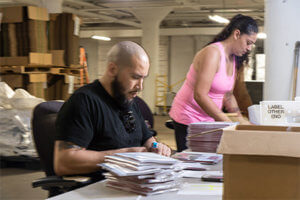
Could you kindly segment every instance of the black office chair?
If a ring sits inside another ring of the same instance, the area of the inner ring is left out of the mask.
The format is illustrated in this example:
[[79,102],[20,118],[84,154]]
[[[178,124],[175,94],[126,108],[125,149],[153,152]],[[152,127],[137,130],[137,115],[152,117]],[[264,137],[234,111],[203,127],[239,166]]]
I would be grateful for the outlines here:
[[139,108],[144,119],[149,126],[150,131],[152,132],[153,136],[156,136],[157,134],[157,132],[153,129],[154,125],[154,118],[150,108],[149,107],[144,100],[137,96],[137,97],[134,98],[135,103],[136,103]]
[[41,187],[44,189],[49,191],[49,197],[57,195],[86,185],[92,182],[88,179],[84,179],[79,181],[71,177],[67,179],[66,177],[56,176],[53,167],[54,140],[55,132],[55,122],[58,112],[63,104],[63,102],[53,101],[47,101],[49,102],[44,102],[38,105],[34,108],[32,120],[32,129],[33,137],[37,152],[39,156],[42,168],[47,176],[37,180],[32,183],[32,187]]
[[[44,189],[49,191],[49,197],[57,195],[92,183],[92,181],[88,176],[87,179],[73,179],[73,177],[66,177],[56,176],[53,167],[53,162],[55,131],[55,122],[58,112],[63,104],[63,102],[53,101],[47,101],[49,102],[44,102],[36,106],[33,112],[32,123],[32,129],[33,137],[37,152],[40,158],[41,165],[46,175],[46,177],[37,180],[32,183],[32,187],[41,187]],[[135,98],[135,100],[140,109],[144,119],[148,121],[150,126],[150,130],[156,135],[156,131],[152,130],[154,122],[152,113],[150,109],[146,103],[140,98]]]
[[173,120],[170,119],[165,122],[165,126],[170,129],[174,129],[174,125]]

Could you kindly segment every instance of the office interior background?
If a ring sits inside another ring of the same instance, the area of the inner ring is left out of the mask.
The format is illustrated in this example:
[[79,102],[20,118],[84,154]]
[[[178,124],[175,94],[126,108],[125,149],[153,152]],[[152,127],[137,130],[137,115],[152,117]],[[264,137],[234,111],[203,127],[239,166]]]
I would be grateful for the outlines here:
[[[169,119],[168,112],[174,97],[181,86],[195,54],[209,42],[226,24],[215,21],[212,17],[219,16],[229,19],[238,13],[253,17],[259,25],[259,37],[251,52],[249,65],[245,68],[244,77],[250,95],[254,104],[258,104],[262,100],[292,100],[292,94],[294,59],[293,61],[295,43],[300,40],[300,28],[298,19],[300,18],[300,3],[296,0],[162,0],[158,1],[154,0],[0,0],[0,8],[12,6],[27,6],[32,5],[47,8],[48,13],[72,13],[81,19],[76,22],[80,25],[79,38],[79,44],[86,52],[88,74],[90,82],[103,76],[106,65],[106,54],[113,45],[120,41],[128,40],[136,42],[144,47],[149,55],[151,65],[148,78],[144,82],[144,90],[140,95],[146,102],[155,115],[155,123],[154,128],[158,133],[157,137],[176,150],[173,130],[166,128],[164,122]],[[31,189],[32,180],[45,176],[39,169],[31,169],[30,167],[8,166],[2,162],[0,172],[0,199],[43,199],[47,198],[47,193],[40,189]],[[296,93],[299,94],[300,87],[297,87]]]

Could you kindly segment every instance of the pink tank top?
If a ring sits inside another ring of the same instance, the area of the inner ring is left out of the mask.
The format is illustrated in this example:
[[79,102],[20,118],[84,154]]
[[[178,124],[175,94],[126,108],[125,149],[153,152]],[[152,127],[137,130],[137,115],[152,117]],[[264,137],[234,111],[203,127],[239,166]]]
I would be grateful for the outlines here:
[[[187,125],[191,123],[203,121],[216,121],[205,112],[197,103],[194,99],[194,88],[196,80],[196,72],[192,64],[186,77],[186,79],[183,85],[176,95],[172,104],[169,114],[172,119],[179,123]],[[221,43],[217,42],[218,43],[213,43],[219,48],[221,55],[220,66],[213,80],[208,96],[212,99],[219,109],[222,109],[223,105],[223,100],[225,93],[232,90],[234,85],[235,77],[235,58],[233,65],[233,75],[228,77],[226,70],[226,59],[224,49]]]

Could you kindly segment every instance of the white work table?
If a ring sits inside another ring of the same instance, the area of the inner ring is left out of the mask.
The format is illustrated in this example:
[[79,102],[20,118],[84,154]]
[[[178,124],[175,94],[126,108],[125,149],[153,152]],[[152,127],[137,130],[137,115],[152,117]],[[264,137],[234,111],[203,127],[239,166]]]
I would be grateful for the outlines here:
[[[201,189],[207,189],[208,193],[217,188],[222,189],[222,183],[203,182],[199,179],[193,178],[183,178],[183,187],[179,191],[163,193],[163,194],[148,196],[143,196],[132,193],[110,188],[105,186],[105,180],[86,186],[48,199],[51,200],[63,200],[67,199],[76,200],[80,200],[84,199],[91,200],[98,200],[100,199],[111,200],[169,200],[167,199],[174,200],[222,200],[222,194],[214,195],[208,195],[198,193]],[[210,166],[212,167],[209,169],[213,171],[222,169],[222,163],[218,163],[220,164]],[[208,187],[204,187],[198,184],[207,184]]]

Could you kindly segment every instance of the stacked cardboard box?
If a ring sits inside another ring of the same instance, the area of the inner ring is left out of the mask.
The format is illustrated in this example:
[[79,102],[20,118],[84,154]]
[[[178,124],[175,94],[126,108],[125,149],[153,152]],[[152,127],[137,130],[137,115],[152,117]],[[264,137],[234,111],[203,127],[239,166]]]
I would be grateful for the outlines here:
[[79,28],[80,22],[79,18],[75,15],[70,13],[62,13],[60,14],[51,14],[50,16],[49,29],[49,49],[52,50],[64,50],[64,61],[67,66],[69,66],[73,64],[79,64]]
[[58,100],[56,99],[63,100],[67,100],[74,91],[76,89],[75,85],[78,84],[79,84],[79,78],[78,76],[66,75],[57,75],[49,74],[48,77],[48,86],[46,90],[46,94],[45,96],[46,100]]
[[[3,17],[2,20],[0,36],[1,43],[0,48],[0,66],[21,66],[28,67],[33,66],[37,67],[44,66],[48,66],[52,65],[52,55],[48,53],[47,21],[50,19],[46,9],[32,6],[19,6],[15,7],[0,8]],[[45,98],[44,89],[46,87],[47,75],[41,71],[35,71],[35,73],[8,73],[10,72],[1,73],[1,80],[7,82],[13,89],[20,88],[27,89],[29,93],[35,96]]]
[[[79,19],[76,15],[69,13],[63,13],[59,14],[50,14],[49,31],[48,30],[49,46],[50,51],[53,55],[53,64],[56,66],[64,66],[66,65],[71,67],[79,64]],[[62,76],[56,75],[50,75],[48,81],[47,96],[47,100],[60,99],[67,100],[74,89],[74,84],[78,84],[78,77],[66,75]]]
[[40,98],[45,98],[44,90],[47,80],[47,74],[43,73],[39,73],[37,74],[33,73],[31,74],[1,74],[1,81],[3,81],[7,83],[12,89],[16,89],[20,88],[27,89],[28,92],[33,95]]
[[2,31],[0,32],[0,36],[2,43],[0,46],[0,56],[3,57],[28,56],[30,52],[47,53],[48,51],[47,25],[47,22],[49,19],[47,11],[45,8],[41,8],[30,6],[26,7],[15,7],[1,8],[0,11],[3,16],[1,27]]
[[[62,67],[79,64],[79,18],[72,14],[64,13],[51,15],[51,21],[49,22],[49,16],[46,9],[32,6],[19,6],[17,7],[0,8],[0,12],[3,16],[0,34],[0,80],[7,82],[13,89],[20,88],[27,89],[32,95],[44,98],[47,100],[60,99],[67,99],[73,90],[74,83],[69,81],[66,75],[70,73],[66,70],[58,75],[52,75],[52,70],[49,68],[58,67],[56,71],[63,69]],[[30,78],[35,75],[43,78],[34,81]],[[15,67],[23,67],[21,71],[16,72]]]

